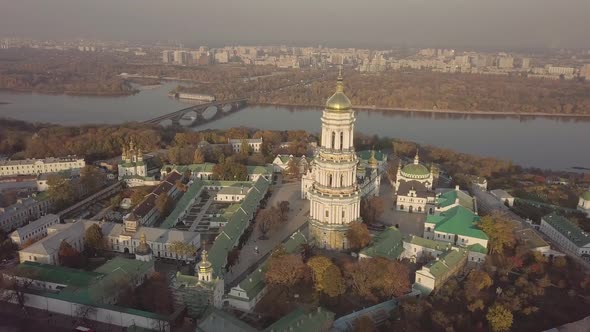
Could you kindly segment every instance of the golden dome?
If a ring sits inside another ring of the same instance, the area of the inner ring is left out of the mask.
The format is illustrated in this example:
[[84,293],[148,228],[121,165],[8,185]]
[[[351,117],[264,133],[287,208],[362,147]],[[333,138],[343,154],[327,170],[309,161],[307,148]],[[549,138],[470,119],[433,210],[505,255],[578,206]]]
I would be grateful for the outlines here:
[[375,157],[375,151],[373,150],[371,150],[371,156],[368,162],[370,164],[368,165],[374,166],[378,166],[378,161]]
[[336,92],[327,100],[326,104],[326,108],[330,110],[334,110],[338,111],[343,110],[348,110],[352,108],[352,105],[348,97],[344,94],[343,89],[343,83],[342,72],[340,68],[340,72],[338,77],[337,84]]

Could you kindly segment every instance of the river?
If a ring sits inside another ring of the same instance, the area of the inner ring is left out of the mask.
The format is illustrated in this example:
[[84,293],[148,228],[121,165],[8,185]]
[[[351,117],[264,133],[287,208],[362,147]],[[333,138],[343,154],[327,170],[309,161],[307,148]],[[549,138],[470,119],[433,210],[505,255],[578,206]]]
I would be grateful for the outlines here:
[[[590,119],[529,117],[483,116],[381,111],[357,111],[356,129],[364,134],[394,137],[447,148],[473,154],[511,160],[520,165],[563,170],[569,170],[574,166],[590,168],[590,155],[588,145],[590,141]],[[0,116],[34,122],[48,122],[69,125],[92,123],[116,123],[145,120],[189,106],[186,102],[168,98],[167,94],[177,83],[166,83],[157,88],[143,90],[136,95],[123,97],[97,97],[49,95],[0,91],[0,101],[9,103],[0,105]],[[245,109],[195,130],[208,128],[221,129],[239,126],[244,126],[263,129],[284,130],[302,129],[319,132],[321,110],[313,108],[296,108],[277,106],[250,106]]]

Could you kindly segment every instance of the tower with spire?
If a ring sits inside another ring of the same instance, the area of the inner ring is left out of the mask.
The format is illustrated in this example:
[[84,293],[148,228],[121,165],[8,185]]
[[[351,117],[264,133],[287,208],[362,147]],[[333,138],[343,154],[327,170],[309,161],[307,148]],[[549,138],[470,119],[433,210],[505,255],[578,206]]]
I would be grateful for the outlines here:
[[208,260],[208,255],[206,250],[203,250],[202,254],[202,258],[200,262],[197,265],[195,271],[196,269],[197,276],[199,281],[209,282],[213,281],[213,270],[212,265]]
[[343,250],[348,248],[346,235],[350,222],[360,221],[360,203],[361,195],[357,183],[357,167],[358,161],[353,144],[355,117],[351,102],[344,92],[342,69],[340,68],[336,86],[336,91],[327,101],[322,117],[321,143],[318,154],[314,161],[311,172],[307,174],[302,182],[302,190],[310,201],[310,213],[309,228],[310,236],[318,247],[334,250]]

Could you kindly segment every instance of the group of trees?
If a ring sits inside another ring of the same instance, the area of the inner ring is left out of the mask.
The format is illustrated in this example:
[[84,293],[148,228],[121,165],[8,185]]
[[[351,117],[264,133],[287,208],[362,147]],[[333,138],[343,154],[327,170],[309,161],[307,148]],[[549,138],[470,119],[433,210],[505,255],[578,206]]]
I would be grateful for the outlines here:
[[167,315],[173,312],[174,308],[174,300],[172,292],[169,286],[168,279],[164,273],[154,272],[140,287],[134,288],[129,280],[124,279],[119,282],[116,290],[119,294],[117,303],[123,306],[160,314]]
[[0,119],[0,125],[4,130],[0,131],[0,153],[13,156],[13,159],[26,158],[64,157],[70,155],[77,155],[85,158],[87,163],[95,160],[113,157],[120,155],[122,147],[132,139],[145,151],[154,150],[160,148],[168,138],[168,129],[140,124],[106,125],[92,125],[72,127],[46,124],[31,124],[20,121]]
[[360,214],[364,222],[371,223],[376,223],[385,210],[385,202],[383,198],[376,196],[368,198],[363,198],[361,201]]
[[286,222],[288,218],[288,214],[290,210],[290,205],[288,201],[280,201],[277,205],[260,210],[257,215],[256,222],[256,226],[261,234],[260,239],[267,239],[267,233],[274,227],[282,223]]
[[65,175],[59,174],[52,174],[48,176],[47,181],[48,188],[47,193],[52,200],[54,209],[58,211],[72,204],[77,200],[88,194],[92,194],[102,188],[106,180],[106,176],[104,172],[96,167],[94,166],[88,165],[81,169],[80,178],[71,178]]
[[[452,74],[405,70],[406,71],[388,71],[375,75],[367,75],[357,72],[346,72],[345,89],[353,105],[392,108],[433,109],[449,109],[463,111],[500,111],[524,113],[538,112],[564,114],[588,113],[590,106],[590,85],[583,82],[527,79],[522,77],[466,74]],[[262,103],[306,105],[323,105],[325,98],[334,92],[334,76],[328,75],[325,79],[312,82],[309,86],[295,85],[258,96],[255,100]]]
[[288,292],[296,287],[311,283],[315,291],[328,297],[337,299],[340,295],[351,292],[362,299],[373,302],[388,299],[406,294],[410,290],[409,270],[407,266],[398,261],[393,261],[383,258],[364,259],[354,262],[348,262],[340,266],[325,256],[312,256],[306,262],[300,253],[289,254],[280,248],[271,255],[265,271],[265,280],[268,285],[283,289]]
[[498,332],[513,330],[544,330],[586,316],[587,312],[581,309],[574,299],[577,295],[584,296],[590,295],[590,279],[576,263],[564,257],[546,258],[539,252],[530,251],[525,239],[514,239],[505,228],[503,216],[495,215],[483,221],[487,224],[499,224],[497,228],[487,230],[492,234],[498,234],[490,237],[491,244],[493,249],[481,269],[473,269],[463,278],[452,278],[448,280],[429,297],[425,299],[404,301],[401,306],[402,324],[407,330],[426,331],[448,331],[482,329],[486,324],[491,331]]
[[3,50],[3,56],[16,57],[20,61],[0,61],[0,89],[5,89],[17,91],[32,91],[44,93],[57,93],[77,95],[130,95],[137,91],[126,81],[117,75],[121,72],[117,65],[122,63],[116,58],[107,53],[82,53],[74,51],[37,50],[20,48],[16,49]]

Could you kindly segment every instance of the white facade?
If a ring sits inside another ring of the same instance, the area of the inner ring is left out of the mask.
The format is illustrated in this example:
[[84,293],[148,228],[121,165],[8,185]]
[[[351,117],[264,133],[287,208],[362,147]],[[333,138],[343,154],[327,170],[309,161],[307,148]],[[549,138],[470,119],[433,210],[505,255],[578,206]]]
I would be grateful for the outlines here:
[[570,253],[579,256],[590,256],[590,235],[582,231],[579,227],[563,217],[552,214],[541,218],[540,231],[557,243],[559,247],[564,249]]
[[503,203],[508,204],[508,206],[513,206],[514,204],[514,197],[508,193],[504,190],[500,189],[495,189],[497,190],[491,190],[490,193],[499,200]]
[[228,139],[228,144],[230,144],[234,152],[237,153],[241,152],[242,146],[245,142],[251,148],[253,152],[260,152],[261,150],[261,146],[263,141],[262,138],[258,138],[260,139]]
[[124,225],[106,222],[100,223],[96,221],[84,220],[82,223],[86,224],[86,228],[95,223],[99,224],[106,239],[108,249],[117,252],[135,254],[136,248],[141,244],[141,236],[145,235],[147,243],[151,249],[153,257],[186,261],[191,261],[195,258],[194,254],[178,254],[174,249],[174,243],[182,243],[192,245],[196,252],[201,246],[200,234],[196,232],[185,231],[148,227],[141,227],[137,225],[129,225],[133,223],[128,222]]
[[315,240],[316,246],[323,248],[341,250],[348,248],[347,240],[345,236],[349,223],[360,220],[360,204],[361,194],[357,184],[357,167],[358,161],[353,144],[355,116],[349,100],[343,93],[343,83],[340,75],[338,80],[337,91],[327,102],[322,118],[321,145],[319,149],[319,153],[315,159],[311,172],[305,175],[306,180],[302,180],[302,191],[307,191],[307,196],[310,201],[310,221],[309,226],[311,239]]
[[83,251],[84,247],[84,238],[85,228],[83,223],[77,223],[65,224],[57,224],[47,228],[48,236],[33,244],[19,251],[19,259],[21,263],[27,261],[35,262],[54,265],[60,265],[58,254],[62,241],[66,242],[79,252]]
[[224,187],[216,193],[215,200],[219,202],[238,202],[243,200],[246,196],[250,189],[251,188],[237,187]]
[[38,199],[34,197],[29,197],[24,199],[19,199],[16,203],[5,208],[0,208],[0,228],[5,232],[9,232],[28,223],[29,221],[37,219],[48,212],[51,206],[49,199]]
[[0,161],[0,176],[23,175],[31,175],[47,173],[54,173],[68,170],[85,168],[85,163],[84,159],[78,158],[72,156],[65,158],[54,158],[36,159],[14,160],[6,160]]
[[140,148],[136,148],[133,141],[131,141],[128,148],[123,146],[122,153],[122,159],[118,165],[118,180],[124,180],[129,187],[148,185],[154,185],[158,182],[147,176],[147,165],[144,161],[143,157],[143,153]]
[[48,228],[54,225],[59,224],[60,221],[59,216],[52,214],[48,214],[37,219],[24,226],[19,228],[10,235],[13,242],[19,245],[21,245],[29,241],[33,241],[39,238],[45,237],[48,233]]

